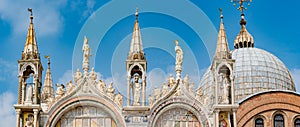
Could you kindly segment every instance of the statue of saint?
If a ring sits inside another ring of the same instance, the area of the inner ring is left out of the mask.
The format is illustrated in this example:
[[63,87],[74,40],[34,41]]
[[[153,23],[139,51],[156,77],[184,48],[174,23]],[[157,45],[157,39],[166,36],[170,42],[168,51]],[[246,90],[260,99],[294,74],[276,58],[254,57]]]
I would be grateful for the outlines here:
[[188,88],[189,92],[194,93],[194,83],[191,83],[189,86],[189,90]]
[[180,67],[182,67],[183,57],[183,52],[181,48],[178,44],[178,42],[179,41],[175,40],[175,43],[176,47],[175,45],[176,58],[176,62],[175,63],[176,67],[182,68]]
[[189,76],[187,74],[183,79],[183,83],[186,87],[187,89],[189,85]]
[[203,96],[203,92],[202,88],[198,88],[196,91],[196,98],[199,100],[201,100]]
[[106,89],[106,85],[104,81],[103,80],[99,80],[98,82],[98,86],[97,87],[100,91],[101,93],[105,93]]
[[84,44],[82,49],[84,57],[83,58],[83,62],[89,62],[90,52],[90,48],[88,44],[88,40],[85,35],[84,40]]
[[114,100],[114,93],[115,89],[113,87],[113,83],[111,82],[106,91],[109,98],[113,100]]
[[164,96],[167,94],[168,94],[168,85],[167,87],[166,83],[163,83],[162,87],[162,91],[161,95]]
[[230,85],[228,81],[227,77],[223,76],[223,97],[222,97],[223,99],[223,103],[228,104],[229,102],[228,95],[229,97],[229,89]]
[[122,107],[123,103],[123,98],[121,94],[119,92],[115,97],[114,102],[121,107]]
[[172,90],[173,87],[176,83],[176,81],[172,74],[171,73],[168,79],[168,85]]
[[55,99],[57,100],[61,98],[63,95],[64,97],[65,92],[64,88],[65,88],[63,84],[56,84],[57,87]]
[[71,79],[67,84],[66,82],[67,89],[66,93],[67,91],[67,94],[71,93],[75,86],[73,84]]
[[140,82],[139,81],[139,76],[138,74],[134,74],[134,80],[131,85],[133,86],[133,106],[139,106],[140,104],[141,89],[141,87],[142,87]]
[[97,78],[97,74],[95,72],[94,68],[92,68],[91,73],[90,71],[89,78],[92,80],[96,80]]
[[154,88],[154,97],[156,101],[161,97],[161,89],[158,88]]
[[78,81],[82,76],[82,74],[78,68],[75,74],[74,79],[75,83],[79,82]]
[[154,97],[150,95],[149,94],[148,98],[149,105],[151,108],[154,102]]
[[25,102],[29,102],[30,103],[31,102],[32,104],[33,91],[33,89],[32,85],[27,85],[26,95],[26,99]]

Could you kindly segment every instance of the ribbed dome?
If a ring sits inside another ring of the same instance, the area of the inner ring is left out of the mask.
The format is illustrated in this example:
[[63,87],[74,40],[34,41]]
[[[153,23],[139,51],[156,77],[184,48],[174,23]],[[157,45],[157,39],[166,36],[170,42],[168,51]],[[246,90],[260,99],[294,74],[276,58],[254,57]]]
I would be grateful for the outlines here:
[[[255,48],[239,48],[231,51],[232,57],[235,61],[234,67],[233,67],[235,78],[234,82],[235,86],[235,93],[236,101],[240,101],[250,95],[256,93],[263,91],[272,90],[288,90],[295,91],[295,86],[289,71],[281,61],[277,57],[266,51],[261,49]],[[203,96],[209,96],[213,95],[214,88],[213,81],[212,73],[210,69],[208,69],[201,79],[200,86],[203,92]]]

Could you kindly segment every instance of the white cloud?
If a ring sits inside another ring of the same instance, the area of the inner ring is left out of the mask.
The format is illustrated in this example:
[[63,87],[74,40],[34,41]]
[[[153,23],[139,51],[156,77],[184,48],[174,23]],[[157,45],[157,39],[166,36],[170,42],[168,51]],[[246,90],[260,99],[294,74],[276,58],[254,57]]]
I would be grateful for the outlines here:
[[24,35],[24,33],[26,33],[28,25],[29,25],[29,12],[27,12],[27,8],[29,8],[29,7],[33,9],[34,20],[36,20],[35,25],[36,30],[38,34],[38,36],[45,36],[54,34],[58,33],[61,29],[63,24],[63,20],[61,15],[59,11],[65,5],[66,1],[67,0],[51,1],[38,1],[24,0],[20,1],[12,0],[1,0],[0,3],[0,18],[5,21],[11,24],[11,25],[13,29],[13,34],[20,34]]
[[297,69],[295,68],[291,70],[291,74],[293,78],[296,88],[296,91],[299,92],[300,92],[300,69]]
[[1,120],[0,118],[0,126],[3,127],[12,127],[16,126],[15,123],[16,123],[15,112],[13,105],[15,102],[14,103],[15,98],[14,94],[10,92],[5,92],[1,94],[0,95],[0,110],[1,108],[0,116]]
[[60,79],[59,77],[58,83],[61,84],[65,84],[71,80],[73,80],[73,75],[72,70],[67,70],[63,75]]
[[1,74],[0,77],[0,81],[7,81],[12,83],[13,84],[18,82],[12,82],[10,81],[15,81],[15,80],[17,76],[17,63],[4,60],[5,59],[0,58],[0,70]]

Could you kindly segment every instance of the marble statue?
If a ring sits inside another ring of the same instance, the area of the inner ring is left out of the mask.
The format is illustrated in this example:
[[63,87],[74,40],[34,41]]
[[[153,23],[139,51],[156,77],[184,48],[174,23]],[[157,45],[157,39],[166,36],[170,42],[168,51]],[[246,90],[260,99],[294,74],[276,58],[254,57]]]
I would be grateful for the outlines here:
[[132,83],[133,89],[134,87],[133,92],[134,90],[133,95],[133,105],[135,106],[139,106],[140,104],[141,89],[141,87],[142,87],[140,82],[139,81],[139,76],[138,74],[134,74],[134,81]]
[[78,68],[75,74],[74,79],[75,83],[79,82],[78,81],[82,76],[82,74]]
[[89,62],[90,52],[90,48],[88,44],[88,40],[85,35],[84,40],[84,44],[82,50],[84,55],[83,60],[83,62]]
[[194,83],[192,83],[189,85],[189,89],[188,89],[190,93],[194,93]]
[[228,104],[229,102],[229,97],[228,99],[229,95],[229,89],[230,85],[228,81],[227,77],[223,76],[223,96],[222,97],[223,101],[222,99],[223,103]]
[[182,67],[183,57],[183,52],[181,48],[178,44],[178,42],[179,41],[175,40],[175,44],[176,46],[175,45],[176,58],[176,62],[175,63],[177,69],[177,67],[181,68]]
[[150,95],[148,97],[148,102],[150,107],[152,107],[152,106],[154,102],[154,97]]
[[110,99],[114,100],[114,93],[115,89],[113,87],[113,83],[111,82],[108,87],[106,91],[107,94]]
[[26,94],[26,98],[25,102],[29,102],[30,103],[31,102],[32,103],[33,92],[33,88],[32,85],[28,85],[27,87]]
[[188,75],[186,75],[183,79],[183,83],[187,89],[189,86],[189,80],[190,80]]
[[97,73],[96,75],[95,71],[93,67],[89,75],[89,77],[90,79],[95,81],[97,78]]
[[158,88],[154,88],[154,96],[155,100],[158,100],[161,96],[161,89]]
[[99,80],[97,86],[97,87],[101,93],[105,93],[106,89],[106,85],[104,81],[103,80]]
[[167,87],[166,83],[163,83],[162,87],[162,91],[161,96],[164,96],[168,94],[168,85]]
[[197,100],[200,100],[200,102],[203,96],[203,92],[202,88],[198,88],[196,91],[196,96]]
[[121,107],[122,107],[123,103],[123,98],[121,94],[119,92],[115,97],[114,102]]
[[67,90],[66,91],[67,94],[71,93],[75,86],[73,84],[71,79],[68,83],[66,83]]
[[168,79],[168,85],[172,90],[173,87],[176,83],[176,81],[172,74],[171,73]]
[[64,86],[63,84],[56,84],[57,88],[56,92],[55,99],[56,100],[60,99],[63,95],[64,96],[65,93]]

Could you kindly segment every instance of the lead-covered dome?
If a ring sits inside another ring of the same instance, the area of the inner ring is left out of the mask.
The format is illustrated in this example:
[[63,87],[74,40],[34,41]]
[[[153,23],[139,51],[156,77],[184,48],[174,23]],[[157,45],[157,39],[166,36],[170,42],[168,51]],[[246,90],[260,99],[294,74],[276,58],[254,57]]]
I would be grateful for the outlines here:
[[[239,48],[231,51],[232,57],[235,61],[233,68],[234,79],[235,91],[235,95],[236,101],[240,101],[250,95],[256,93],[263,91],[272,90],[288,90],[295,91],[295,86],[293,80],[289,71],[286,67],[281,60],[280,60],[275,56],[268,52],[264,50],[256,48]],[[200,82],[200,87],[202,90],[204,95],[213,98],[213,92],[214,88],[212,70],[211,72],[210,67],[203,76]]]

